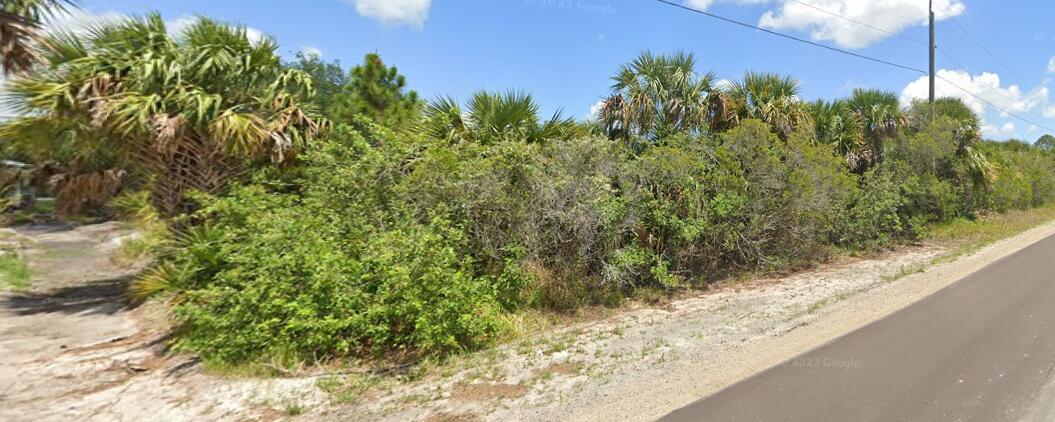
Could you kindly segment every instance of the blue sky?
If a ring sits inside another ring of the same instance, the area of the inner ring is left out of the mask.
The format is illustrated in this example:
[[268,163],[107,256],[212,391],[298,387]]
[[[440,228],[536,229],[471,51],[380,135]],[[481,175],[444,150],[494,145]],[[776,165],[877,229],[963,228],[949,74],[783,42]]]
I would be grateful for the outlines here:
[[[801,81],[804,99],[845,97],[855,87],[883,88],[908,98],[926,94],[926,84],[918,74],[811,47],[688,12],[651,0],[312,0],[297,2],[270,0],[192,0],[170,1],[118,0],[82,0],[86,15],[103,17],[159,11],[172,22],[202,14],[245,25],[277,38],[285,56],[304,49],[321,52],[323,58],[351,66],[369,52],[377,52],[407,76],[411,87],[427,98],[448,94],[463,99],[476,90],[519,89],[533,94],[547,114],[559,108],[579,118],[587,116],[592,105],[608,93],[610,75],[640,51],[667,52],[682,50],[696,54],[699,71],[715,71],[720,78],[737,79],[747,70],[786,73]],[[939,54],[938,65],[945,77],[1000,106],[1055,130],[1055,104],[1048,87],[1055,75],[1055,27],[1049,19],[1055,15],[1055,2],[939,0],[935,3],[997,57],[991,57],[939,11],[938,46],[960,65]],[[927,67],[927,47],[904,38],[926,41],[926,0],[801,0],[814,7],[839,13],[898,34],[893,36],[833,17],[794,0],[675,0],[687,5],[841,48],[922,69]],[[946,84],[939,83],[939,94],[962,96],[983,115],[986,135],[998,139],[1013,137],[1033,140],[1047,131],[1002,113]]]

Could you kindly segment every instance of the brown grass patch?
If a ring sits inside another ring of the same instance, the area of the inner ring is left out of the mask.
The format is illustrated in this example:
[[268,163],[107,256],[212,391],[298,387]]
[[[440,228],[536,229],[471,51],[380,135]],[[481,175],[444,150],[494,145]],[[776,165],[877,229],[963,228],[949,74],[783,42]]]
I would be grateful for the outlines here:
[[444,412],[433,414],[426,418],[424,422],[471,422],[480,421],[479,417],[473,414],[455,414]]
[[455,384],[452,394],[453,401],[485,401],[497,399],[514,399],[522,396],[527,393],[528,388],[522,385],[518,384],[486,383],[481,383],[477,384]]
[[536,378],[542,378],[551,375],[564,375],[573,376],[578,374],[582,368],[582,363],[565,362],[563,363],[555,363],[543,368],[537,368],[532,372]]

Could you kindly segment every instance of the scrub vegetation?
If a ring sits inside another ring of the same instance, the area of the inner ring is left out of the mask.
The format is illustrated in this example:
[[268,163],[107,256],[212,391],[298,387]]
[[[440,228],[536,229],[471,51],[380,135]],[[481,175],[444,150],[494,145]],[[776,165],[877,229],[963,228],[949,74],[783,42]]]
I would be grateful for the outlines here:
[[981,139],[979,118],[956,98],[902,105],[894,93],[856,89],[849,98],[806,102],[792,76],[752,73],[722,86],[690,54],[642,54],[613,73],[612,91],[597,116],[584,122],[558,114],[545,117],[529,93],[480,92],[467,99],[420,99],[406,79],[374,53],[349,70],[311,55],[281,61],[275,40],[251,41],[244,28],[204,18],[174,36],[156,14],[77,32],[41,35],[41,61],[11,76],[10,101],[27,114],[0,126],[6,156],[30,162],[52,164],[59,211],[125,216],[150,228],[135,247],[154,261],[131,288],[140,300],[167,300],[177,327],[174,345],[219,365],[277,362],[292,365],[349,357],[404,359],[447,354],[486,346],[507,336],[524,312],[571,312],[584,306],[617,304],[641,292],[698,290],[737,274],[788,272],[845,251],[868,252],[931,236],[942,237],[968,231],[986,238],[989,228],[957,229],[983,216],[1048,206],[1055,197],[1055,158],[1050,143],[992,142]]

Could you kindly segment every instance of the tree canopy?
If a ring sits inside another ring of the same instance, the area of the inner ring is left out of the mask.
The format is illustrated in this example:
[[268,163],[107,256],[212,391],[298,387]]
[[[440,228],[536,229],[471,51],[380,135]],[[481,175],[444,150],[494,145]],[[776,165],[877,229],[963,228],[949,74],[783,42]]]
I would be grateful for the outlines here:
[[34,45],[40,37],[40,27],[42,19],[62,12],[75,3],[71,0],[4,0],[0,5],[0,55],[2,55],[2,66],[4,74],[10,74],[26,71],[36,64],[41,58]]
[[313,94],[313,80],[303,71],[281,68],[274,40],[252,41],[244,28],[201,17],[178,36],[171,35],[159,14],[150,15],[94,26],[83,37],[69,33],[57,33],[42,41],[46,68],[10,81],[11,101],[25,116],[3,126],[3,137],[28,148],[46,138],[62,144],[42,151],[39,160],[53,159],[50,153],[65,150],[88,157],[98,156],[91,151],[108,151],[106,162],[87,167],[82,160],[68,160],[70,181],[104,170],[140,171],[146,176],[155,206],[166,215],[176,215],[186,210],[188,192],[220,193],[228,181],[256,159],[288,164],[305,144],[318,136],[325,125],[310,108],[303,107],[297,99]]
[[1038,138],[1034,145],[1039,148],[1050,151],[1055,149],[1055,137],[1049,134],[1045,134]]
[[693,132],[705,127],[709,121],[708,97],[714,89],[715,77],[713,73],[697,74],[695,70],[695,59],[693,55],[680,52],[669,55],[655,55],[646,51],[629,63],[622,65],[612,80],[612,92],[602,105],[599,117],[609,135],[615,137],[641,136],[653,139],[680,132]]

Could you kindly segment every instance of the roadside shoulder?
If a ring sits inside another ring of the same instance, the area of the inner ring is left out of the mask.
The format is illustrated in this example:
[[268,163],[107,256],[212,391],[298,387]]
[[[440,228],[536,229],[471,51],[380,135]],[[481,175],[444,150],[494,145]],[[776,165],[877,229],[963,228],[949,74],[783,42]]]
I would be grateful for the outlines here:
[[665,370],[660,374],[652,374],[635,382],[616,385],[570,403],[554,415],[566,420],[654,420],[670,411],[712,394],[751,375],[782,363],[915,303],[991,264],[1055,233],[1055,221],[1037,227],[982,248],[971,254],[927,268],[922,271],[849,297],[828,307],[815,318],[779,335],[759,337],[706,355],[695,356]]

